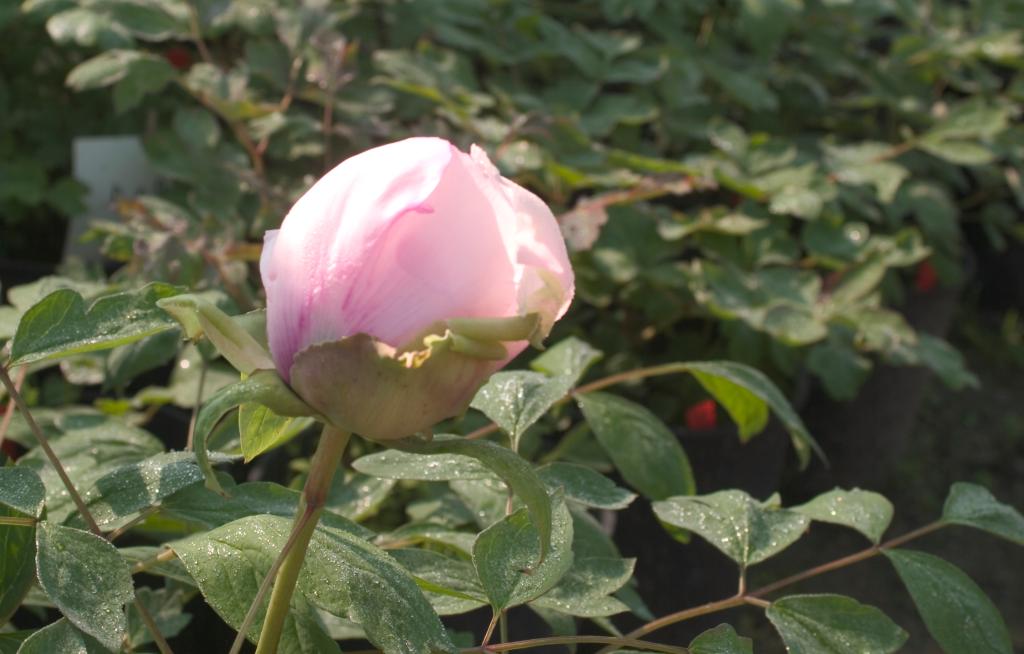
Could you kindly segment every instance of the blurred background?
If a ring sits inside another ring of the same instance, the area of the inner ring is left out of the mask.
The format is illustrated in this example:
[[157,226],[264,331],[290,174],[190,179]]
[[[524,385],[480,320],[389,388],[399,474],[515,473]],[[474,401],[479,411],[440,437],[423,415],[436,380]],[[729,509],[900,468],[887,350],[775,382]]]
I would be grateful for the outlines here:
[[[535,0],[396,0],[277,2],[261,0],[1,0],[0,5],[0,256],[0,339],[11,338],[21,312],[60,276],[84,289],[159,280],[200,290],[219,289],[233,313],[261,306],[256,263],[262,236],[314,180],[353,152],[411,135],[442,135],[462,147],[482,146],[502,172],[541,195],[558,215],[577,274],[577,300],[551,341],[574,334],[606,352],[597,372],[607,374],[668,361],[727,358],[759,367],[784,390],[832,461],[801,470],[777,426],[743,444],[725,413],[693,381],[650,381],[626,391],[669,423],[690,455],[701,493],[733,486],[794,504],[835,486],[877,489],[898,507],[894,534],[938,516],[946,488],[956,479],[981,483],[1009,505],[1024,506],[1024,126],[1024,3],[1019,0]],[[732,566],[698,542],[681,547],[639,506],[620,514],[615,536],[624,556],[639,556],[638,589],[656,616],[732,592]],[[114,389],[124,411],[156,411],[179,433],[197,399],[182,370],[163,395],[143,391],[179,355],[177,340],[164,338],[140,367],[112,368],[89,357],[69,361],[31,391],[37,406],[92,401],[91,387]],[[1024,646],[1024,589],[1009,545],[976,535],[944,534],[927,545],[966,570],[999,605],[1018,646]],[[911,634],[908,652],[936,652],[893,572],[874,562],[800,588],[840,590],[884,609]],[[840,530],[814,525],[814,546],[794,548],[751,575],[754,586],[861,546]],[[769,627],[742,613],[724,618],[776,652]],[[600,467],[600,453],[582,443],[559,454]],[[232,378],[212,368],[204,378],[206,395]],[[540,435],[526,442],[536,459],[551,445]],[[681,641],[713,623],[677,625]],[[284,455],[256,472],[272,474],[288,464]]]

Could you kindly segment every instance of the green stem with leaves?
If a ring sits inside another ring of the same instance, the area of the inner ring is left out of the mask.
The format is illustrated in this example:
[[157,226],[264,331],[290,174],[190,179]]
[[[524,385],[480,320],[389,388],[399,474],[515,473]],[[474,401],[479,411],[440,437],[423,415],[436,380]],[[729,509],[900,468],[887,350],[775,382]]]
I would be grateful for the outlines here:
[[[676,623],[747,604],[765,608],[769,605],[763,596],[807,579],[860,562],[883,553],[884,550],[892,549],[946,526],[944,522],[936,521],[880,544],[871,546],[862,550],[790,576],[748,592],[741,592],[734,596],[687,609],[658,618],[626,634],[626,638],[638,638]],[[605,647],[597,654],[606,654],[615,650]]]
[[[290,603],[305,557],[308,546],[320,518],[331,484],[351,434],[326,425],[313,457],[292,531],[279,559],[276,572],[272,568],[270,573],[275,575],[271,596],[257,646],[256,654],[275,654],[290,607]],[[256,607],[262,604],[263,595],[258,595],[253,602]],[[244,637],[246,629],[241,629],[239,636]]]

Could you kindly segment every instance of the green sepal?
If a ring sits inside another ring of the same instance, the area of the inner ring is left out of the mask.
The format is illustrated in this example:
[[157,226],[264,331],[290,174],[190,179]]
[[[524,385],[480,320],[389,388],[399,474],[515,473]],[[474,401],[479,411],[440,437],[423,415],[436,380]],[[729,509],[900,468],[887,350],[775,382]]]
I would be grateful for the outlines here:
[[157,302],[158,306],[169,313],[180,322],[188,338],[194,340],[204,335],[210,340],[224,358],[242,373],[249,374],[257,370],[274,369],[274,363],[267,349],[244,327],[209,301],[195,294],[185,294],[163,299]]
[[454,318],[446,321],[447,329],[453,334],[470,338],[476,341],[487,341],[506,342],[527,340],[536,345],[535,341],[539,341],[540,316],[536,312],[528,315],[503,318]]
[[263,405],[278,415],[288,417],[308,416],[323,420],[320,416],[292,391],[274,370],[260,370],[240,381],[222,388],[202,407],[197,417],[193,439],[193,446],[198,466],[202,470],[207,488],[227,497],[215,474],[206,447],[207,438],[217,424],[228,411],[244,403],[251,402]]

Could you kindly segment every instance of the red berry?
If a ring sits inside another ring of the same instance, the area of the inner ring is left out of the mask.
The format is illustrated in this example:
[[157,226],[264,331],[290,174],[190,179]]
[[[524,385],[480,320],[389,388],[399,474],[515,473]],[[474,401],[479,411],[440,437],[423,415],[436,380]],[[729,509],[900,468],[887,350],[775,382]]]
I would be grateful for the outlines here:
[[929,260],[924,260],[917,266],[914,282],[915,289],[920,292],[928,292],[935,288],[938,283],[938,275],[936,270]]
[[172,46],[164,52],[165,59],[175,68],[182,71],[187,70],[191,67],[192,61],[192,54],[188,49],[182,46]]
[[714,429],[717,425],[717,406],[714,400],[706,399],[691,406],[686,410],[685,417],[685,421],[687,428],[693,431],[706,431]]

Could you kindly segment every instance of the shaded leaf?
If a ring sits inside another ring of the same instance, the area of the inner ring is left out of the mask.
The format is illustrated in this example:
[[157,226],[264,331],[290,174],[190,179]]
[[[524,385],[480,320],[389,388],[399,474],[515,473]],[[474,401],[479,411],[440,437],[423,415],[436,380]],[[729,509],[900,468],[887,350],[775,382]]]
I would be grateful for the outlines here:
[[877,608],[862,604],[850,598],[838,595],[796,595],[783,598],[772,603],[766,610],[766,615],[784,640],[788,652],[792,654],[887,654],[897,651],[908,638],[908,634]]
[[1024,545],[1024,516],[1014,507],[999,502],[988,490],[981,486],[964,482],[957,482],[952,485],[944,505],[942,519],[945,522],[974,527],[1002,537],[1020,545]]
[[731,625],[721,624],[698,635],[689,645],[690,654],[753,654],[753,645],[750,638],[742,637],[737,634]]
[[594,434],[627,482],[648,498],[657,499],[695,493],[695,484],[691,467],[685,453],[674,434],[651,412],[642,406],[618,396],[600,392],[593,392],[576,396],[576,400]]
[[960,569],[938,557],[922,552],[901,549],[882,551],[895,568],[911,596],[930,633],[947,653],[969,652],[973,654],[1012,654],[1013,649],[1007,628],[997,608],[978,586]]

